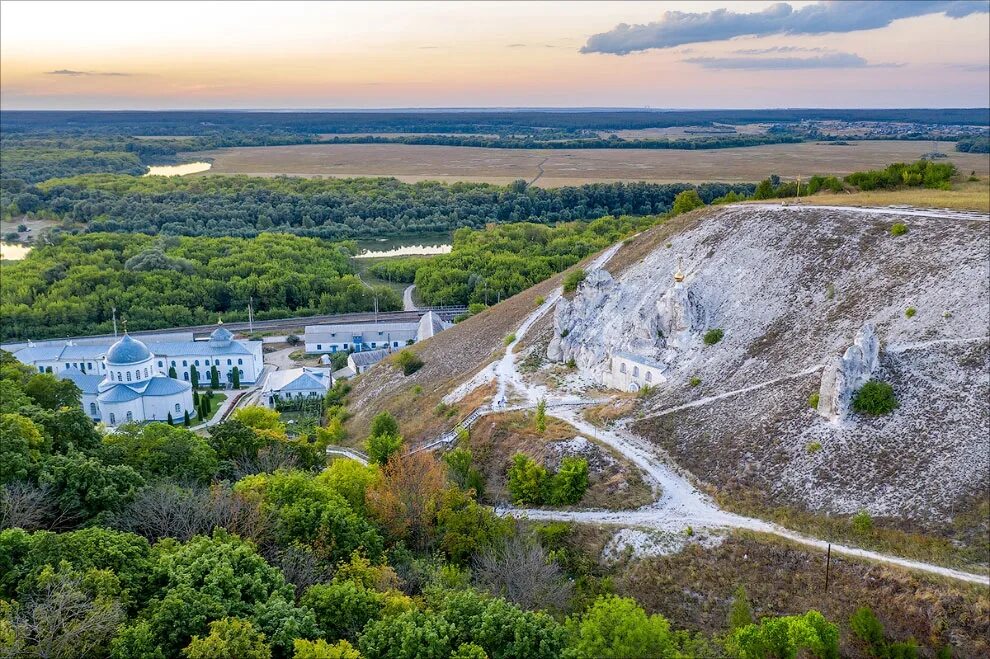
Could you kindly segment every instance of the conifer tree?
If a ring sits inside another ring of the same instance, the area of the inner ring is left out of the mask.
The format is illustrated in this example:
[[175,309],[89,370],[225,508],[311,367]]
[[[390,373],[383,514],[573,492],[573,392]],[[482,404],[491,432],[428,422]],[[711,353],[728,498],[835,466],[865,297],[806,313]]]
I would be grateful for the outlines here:
[[170,411],[167,415],[167,421],[168,425],[172,426],[174,423],[173,418],[171,413]]
[[168,370],[168,377],[172,378],[173,379],[177,379],[177,374],[176,370],[174,366],[170,366]]
[[232,372],[232,385],[234,389],[240,389],[240,382],[239,369],[235,367]]
[[199,375],[198,370],[194,364],[190,368],[190,377],[192,386],[194,390],[199,388]]
[[210,387],[213,389],[217,389],[220,387],[219,378],[219,373],[215,365],[212,365],[210,373]]
[[190,427],[190,418],[189,411],[185,409],[184,414],[183,425],[186,427]]

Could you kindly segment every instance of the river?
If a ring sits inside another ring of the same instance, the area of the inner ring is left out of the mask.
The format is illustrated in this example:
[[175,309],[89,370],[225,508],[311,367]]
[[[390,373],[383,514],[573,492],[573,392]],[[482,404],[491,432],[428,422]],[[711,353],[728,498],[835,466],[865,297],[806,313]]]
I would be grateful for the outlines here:
[[32,248],[32,246],[15,243],[4,242],[0,241],[0,260],[20,260],[24,259]]
[[180,176],[208,171],[213,165],[208,162],[194,162],[177,165],[153,166],[149,166],[148,171],[144,176]]
[[450,234],[446,233],[438,234],[433,233],[395,238],[388,238],[361,240],[357,241],[359,251],[356,258],[383,258],[401,256],[449,254],[452,248]]

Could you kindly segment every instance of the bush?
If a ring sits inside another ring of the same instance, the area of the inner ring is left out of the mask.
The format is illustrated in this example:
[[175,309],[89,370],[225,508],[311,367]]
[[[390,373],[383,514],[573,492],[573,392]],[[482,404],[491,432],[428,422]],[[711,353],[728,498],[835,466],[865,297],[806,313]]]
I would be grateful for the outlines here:
[[908,233],[909,230],[906,224],[902,223],[895,223],[891,228],[890,232],[892,236],[901,236]]
[[588,475],[589,471],[587,459],[577,457],[565,457],[562,461],[560,467],[550,482],[547,503],[554,505],[572,505],[578,503],[584,495],[589,485]]
[[870,380],[853,395],[852,408],[858,413],[876,416],[890,413],[899,406],[891,385],[885,382],[874,380]]
[[302,341],[299,336],[293,334],[287,335],[286,342],[287,344],[293,347],[299,345]]
[[692,387],[696,387],[700,385],[701,384],[701,380],[698,376],[693,376],[689,381],[689,385]]
[[908,307],[905,311],[905,315],[907,318],[911,318],[915,316],[917,312],[916,308],[912,307]]
[[365,445],[366,450],[370,459],[377,464],[384,466],[388,461],[390,457],[399,451],[403,443],[403,438],[401,435],[388,433],[378,435],[374,435],[368,438]]
[[402,369],[404,376],[411,375],[420,369],[425,364],[419,356],[407,349],[403,349],[396,357],[396,362]]
[[872,518],[868,512],[862,509],[851,518],[850,523],[853,530],[856,534],[861,536],[870,535],[873,530],[873,522]]
[[507,486],[513,502],[517,504],[531,504],[538,505],[543,503],[549,479],[549,475],[546,469],[540,465],[536,461],[521,453],[517,453],[513,457],[512,464],[508,472],[508,481]]
[[822,444],[816,441],[817,442],[811,442],[806,445],[806,451],[810,456],[818,452],[822,449]]
[[709,346],[714,345],[720,342],[724,335],[724,330],[717,328],[708,330],[704,335],[703,338],[704,343]]
[[816,409],[818,408],[820,400],[820,392],[815,392],[809,396],[808,403],[809,407]]
[[507,347],[511,344],[516,340],[516,335],[515,333],[511,333],[504,338],[504,345]]
[[580,284],[580,283],[584,281],[586,277],[586,272],[582,269],[577,269],[567,274],[563,280],[563,291],[567,293],[575,291]]
[[696,189],[691,189],[680,192],[675,198],[671,211],[671,215],[677,215],[688,212],[697,208],[705,206]]

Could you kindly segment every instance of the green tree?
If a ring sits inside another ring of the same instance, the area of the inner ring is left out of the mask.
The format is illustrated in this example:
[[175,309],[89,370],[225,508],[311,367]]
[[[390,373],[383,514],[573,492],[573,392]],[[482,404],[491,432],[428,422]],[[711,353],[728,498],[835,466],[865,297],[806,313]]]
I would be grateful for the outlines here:
[[313,610],[319,627],[328,638],[354,640],[369,621],[379,618],[385,605],[385,595],[365,587],[361,584],[348,580],[338,581],[328,584],[317,584],[309,587],[300,600],[300,605]]
[[663,658],[675,656],[675,646],[667,620],[659,615],[648,616],[633,599],[614,596],[601,596],[579,617],[567,618],[567,628],[571,636],[571,642],[564,655],[574,659],[598,659],[635,657],[640,658]]
[[872,657],[886,657],[887,645],[883,625],[869,607],[859,607],[850,619],[850,628],[853,633],[864,645],[868,655]]
[[199,373],[197,368],[194,363],[193,365],[190,365],[190,379],[193,390],[198,390],[200,382],[199,379]]
[[293,659],[362,659],[360,652],[346,640],[341,640],[333,645],[322,639],[311,641],[298,638],[294,643],[294,652]]
[[174,366],[170,366],[168,370],[168,377],[174,379],[178,379],[177,374],[176,368]]
[[535,420],[535,426],[538,433],[543,434],[546,430],[546,399],[540,399],[536,407]]
[[220,385],[219,373],[215,365],[212,365],[210,371],[210,385],[211,389],[219,389]]
[[191,425],[189,412],[188,410],[184,410],[183,415],[183,426],[187,428]]
[[361,635],[359,641],[359,648],[362,654],[370,659],[448,659],[453,649],[451,640],[457,632],[456,628],[441,616],[427,612],[412,610],[397,615],[370,622]]
[[521,453],[516,453],[513,457],[511,466],[508,471],[508,489],[514,503],[522,505],[531,504],[539,505],[543,503],[549,478],[547,470],[532,459]]
[[271,648],[265,641],[265,635],[259,631],[248,621],[230,617],[211,622],[209,626],[210,634],[204,637],[194,636],[191,641],[182,654],[190,659],[270,659],[272,655]]
[[0,483],[26,479],[36,471],[46,444],[44,436],[32,420],[19,414],[11,413],[0,415]]
[[24,392],[41,407],[53,411],[65,406],[76,407],[80,405],[81,391],[71,380],[58,378],[50,374],[46,373],[33,375],[24,386]]
[[145,481],[137,471],[127,465],[106,465],[97,458],[75,452],[64,455],[54,455],[47,459],[43,465],[39,477],[39,483],[50,487],[59,507],[68,514],[90,517],[106,511],[112,511],[131,501]]
[[728,619],[728,624],[731,631],[744,627],[753,623],[753,616],[747,593],[744,586],[741,583],[736,590],[730,608]]
[[174,425],[174,421],[171,413],[170,411],[167,415],[167,419],[166,421],[167,425],[171,426]]
[[380,476],[379,470],[373,465],[366,466],[355,460],[345,459],[337,459],[316,478],[325,482],[335,491],[345,498],[353,509],[358,512],[364,514],[366,510],[365,496],[368,489]]
[[728,638],[726,646],[731,655],[745,659],[762,659],[766,657],[795,658],[801,653],[821,659],[837,659],[839,655],[838,645],[839,635],[837,626],[830,623],[817,611],[812,610],[800,615],[771,618],[763,618],[759,624],[751,624],[735,630]]
[[383,411],[375,416],[372,421],[370,429],[370,436],[376,436],[384,434],[399,435],[400,431],[398,423],[392,415],[388,411]]
[[235,366],[232,370],[232,386],[234,390],[240,389],[240,370]]
[[[253,428],[236,418],[237,412],[234,419],[224,421],[210,427],[207,439],[208,443],[216,452],[219,459],[224,460],[230,460],[244,457],[253,458],[268,441],[267,437],[257,432]],[[281,424],[277,414],[275,413],[275,422]]]
[[216,474],[219,464],[216,453],[203,438],[188,430],[159,423],[152,423],[144,426],[128,425],[105,437],[106,455],[111,462],[128,465],[148,479],[169,478],[181,481],[195,481],[207,484]]
[[200,403],[200,399],[199,392],[195,390],[193,392],[193,403],[194,407],[198,407]]
[[402,446],[404,440],[402,436],[388,433],[373,435],[366,441],[365,447],[369,457],[374,463],[383,466],[388,462],[389,458],[399,452]]
[[408,349],[404,349],[396,355],[395,360],[402,370],[405,377],[411,375],[420,369],[424,364],[423,360],[415,353]]
[[697,208],[704,206],[704,202],[700,197],[696,189],[690,189],[681,192],[675,197],[671,212],[673,215],[677,215],[688,212]]
[[589,469],[587,459],[578,457],[570,456],[562,459],[560,467],[550,480],[547,498],[549,503],[553,505],[572,505],[577,503],[584,495],[589,485]]

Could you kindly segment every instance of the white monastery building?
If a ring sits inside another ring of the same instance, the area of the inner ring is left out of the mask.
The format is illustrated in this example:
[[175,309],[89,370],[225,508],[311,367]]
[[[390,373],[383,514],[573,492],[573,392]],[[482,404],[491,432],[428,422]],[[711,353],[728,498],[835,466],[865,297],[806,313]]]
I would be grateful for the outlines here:
[[291,401],[324,396],[333,384],[333,380],[330,369],[305,367],[274,371],[267,376],[261,391],[260,401],[268,407],[274,408],[279,401],[291,402]]
[[[261,341],[238,340],[222,326],[222,320],[207,340],[193,340],[188,333],[185,340],[149,340],[144,344],[155,356],[154,366],[163,373],[168,374],[171,367],[175,369],[176,379],[191,382],[191,368],[196,367],[201,385],[209,385],[211,367],[216,366],[223,384],[232,382],[234,367],[238,368],[240,384],[248,384],[256,382],[264,367]],[[58,374],[74,369],[89,375],[106,375],[107,369],[104,359],[113,341],[99,342],[87,339],[85,343],[50,341],[29,344],[12,353],[18,360],[42,372]]]
[[77,368],[71,367],[57,372],[57,376],[71,379],[82,390],[82,408],[93,419],[114,426],[130,422],[165,421],[171,416],[174,422],[181,422],[186,412],[194,414],[191,383],[168,377],[156,366],[157,358],[145,344],[126,334],[107,350],[101,362],[103,375],[88,374]]
[[304,335],[305,351],[310,354],[331,353],[340,351],[349,352],[361,352],[381,349],[391,352],[431,337],[449,327],[451,325],[443,321],[433,311],[427,311],[418,322],[353,323],[349,324],[306,326]]

